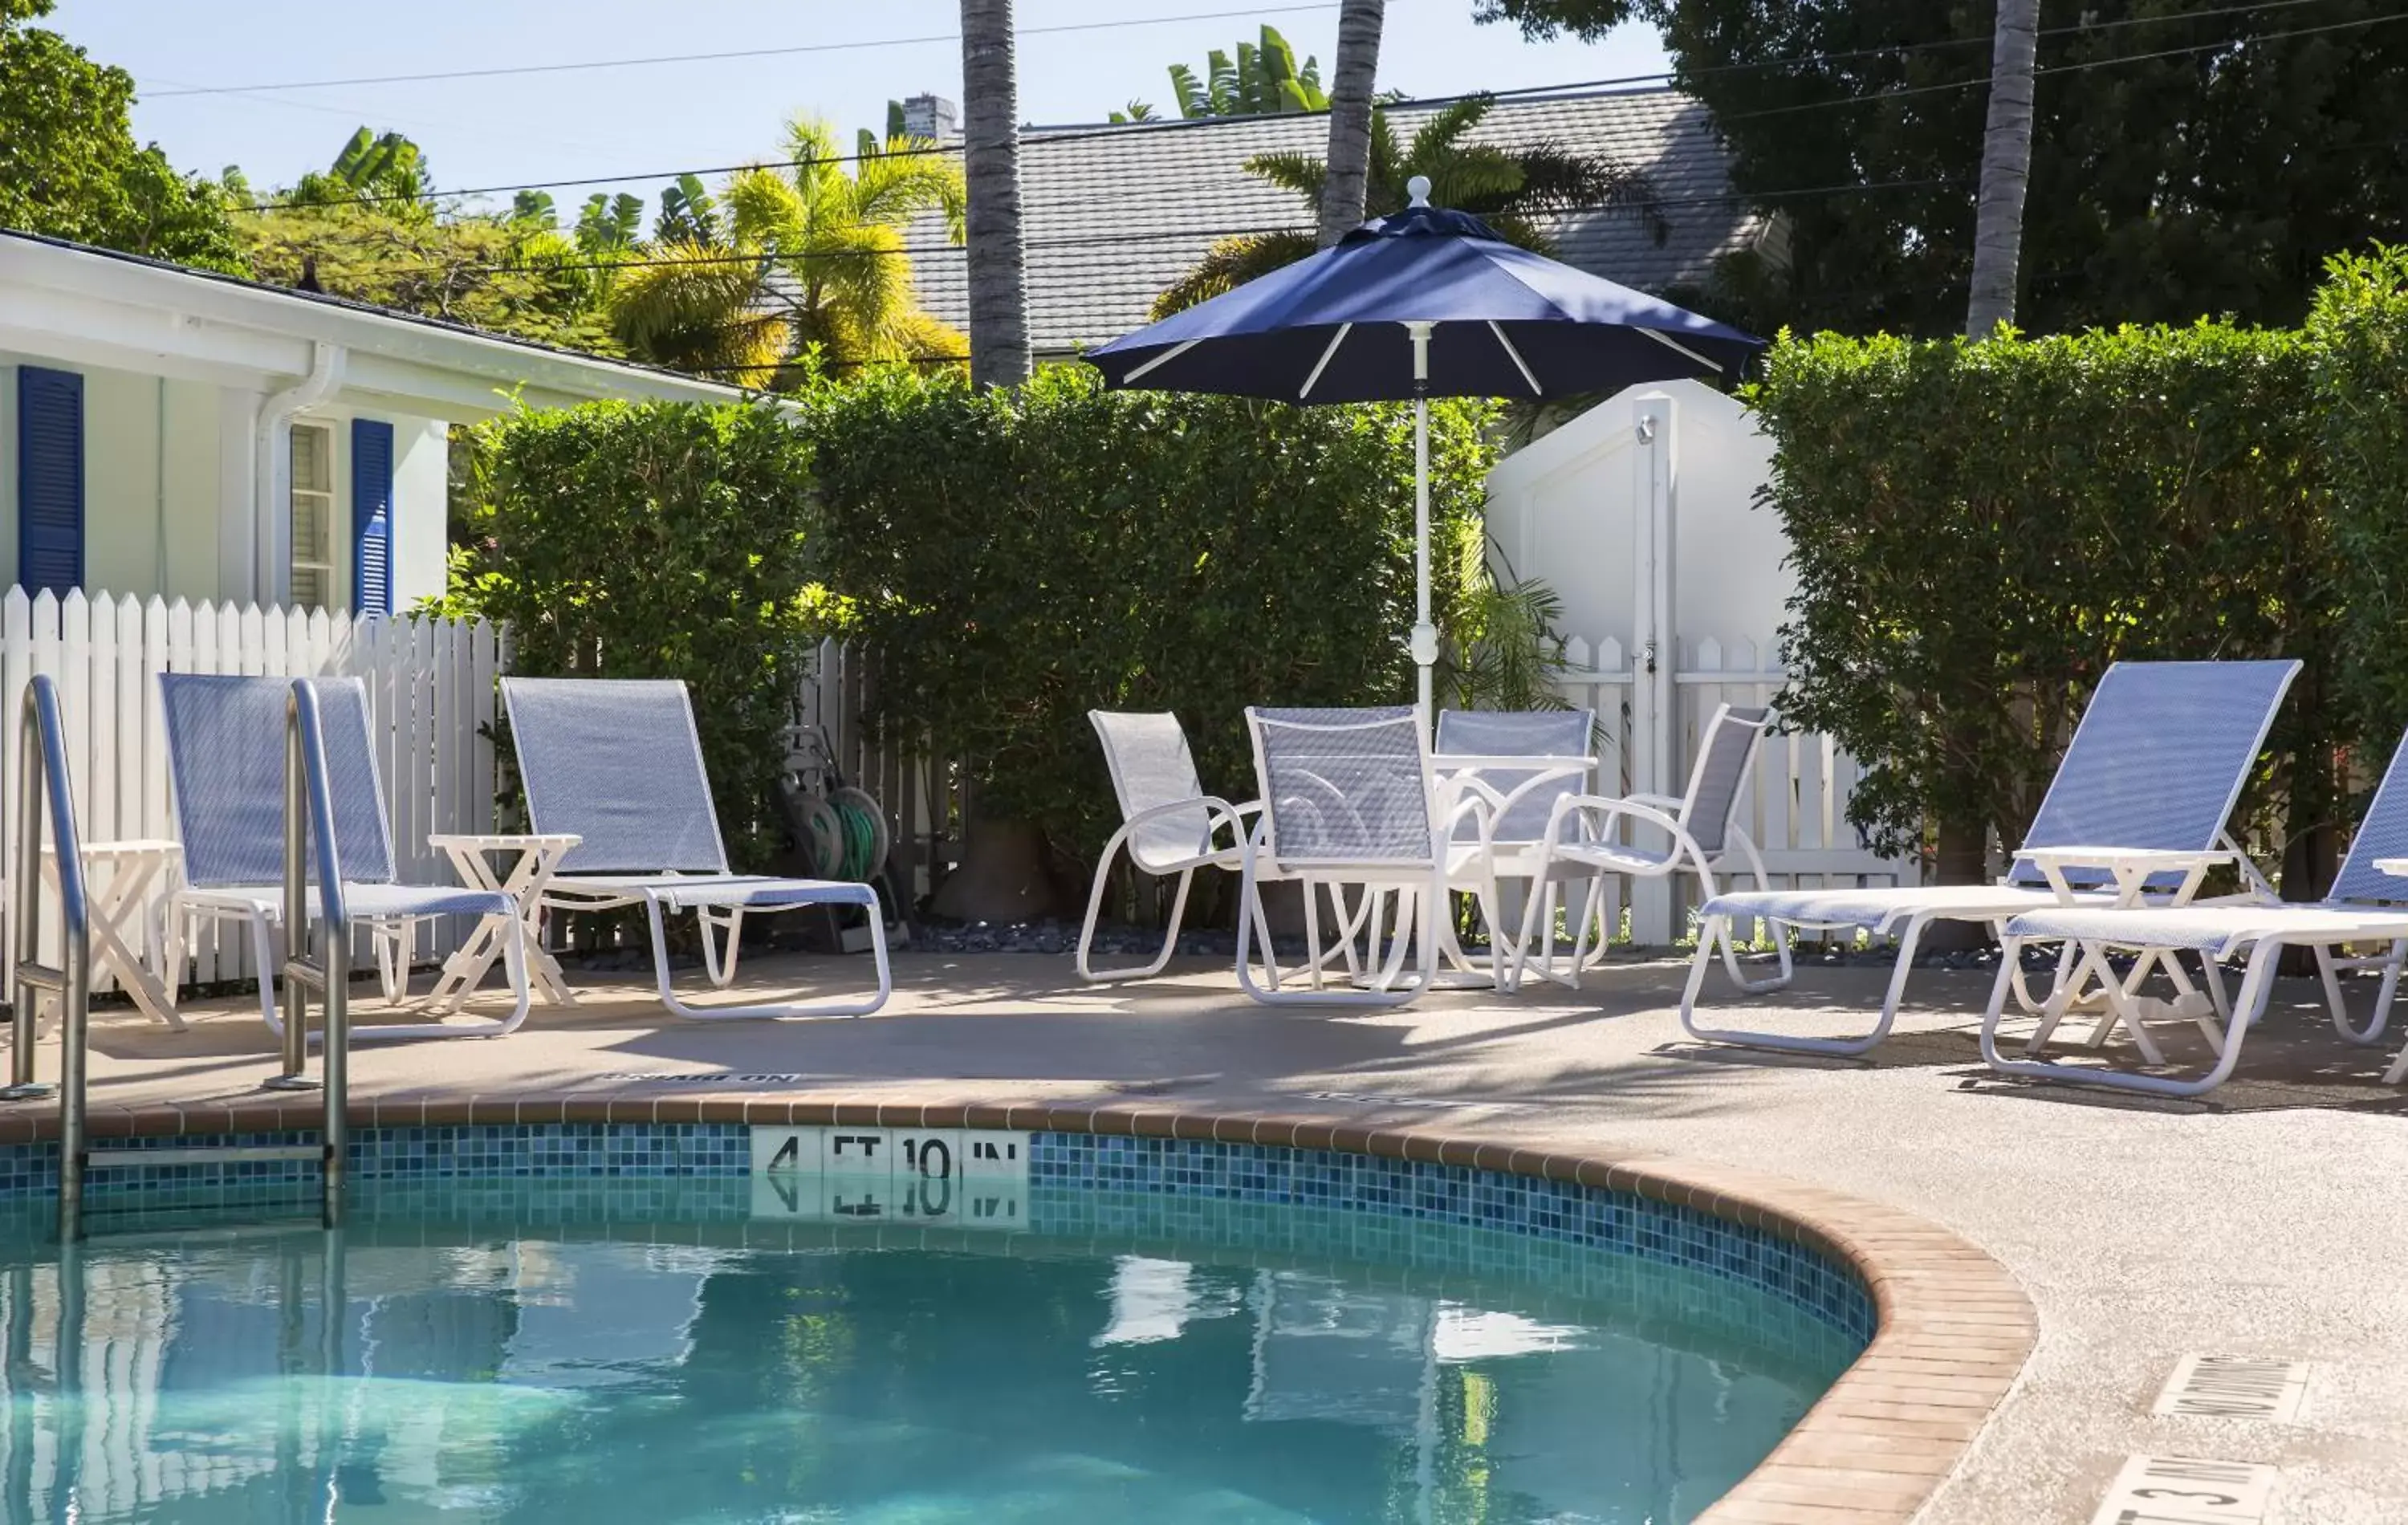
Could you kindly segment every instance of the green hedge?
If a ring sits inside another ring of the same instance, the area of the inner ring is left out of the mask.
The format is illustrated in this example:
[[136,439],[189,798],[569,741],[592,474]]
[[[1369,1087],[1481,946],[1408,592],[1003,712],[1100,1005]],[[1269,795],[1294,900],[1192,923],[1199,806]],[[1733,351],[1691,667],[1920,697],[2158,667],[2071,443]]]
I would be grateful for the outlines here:
[[[1410,700],[1412,672],[1401,640],[1412,616],[1411,413],[1400,407],[1304,408],[1180,394],[1105,392],[1087,367],[1051,367],[1020,391],[976,393],[955,376],[888,372],[810,393],[802,401],[815,447],[825,580],[852,601],[858,632],[882,656],[877,719],[975,763],[985,811],[1040,821],[1057,844],[1081,856],[1094,851],[1116,817],[1088,709],[1174,710],[1186,725],[1207,786],[1243,798],[1254,793],[1240,712],[1247,704],[1352,704]],[[1434,518],[1442,546],[1478,511],[1492,452],[1480,437],[1484,410],[1449,403],[1433,409]],[[1454,601],[1456,567],[1439,556],[1440,605]]]
[[2103,669],[2115,659],[2298,655],[2307,664],[2274,736],[2275,842],[2328,842],[2336,812],[2334,747],[2349,730],[2336,705],[2338,573],[2323,504],[2324,458],[2317,425],[2318,347],[2301,335],[2204,324],[1978,343],[1783,337],[1749,397],[1775,445],[1773,478],[1762,496],[1790,536],[1799,587],[1783,637],[1792,677],[1783,705],[1790,721],[1832,734],[1868,768],[1850,813],[1885,851],[1923,847],[1929,822],[1962,843],[1994,827],[2007,843],[2020,840],[2071,725]]
[[2307,326],[2321,357],[2318,413],[2335,541],[2339,550],[2344,586],[2343,636],[2348,654],[2344,688],[2358,712],[2372,767],[2379,769],[2389,745],[2408,725],[2408,247],[2393,247],[2333,262]]
[[455,550],[450,607],[509,622],[510,670],[526,674],[683,678],[690,685],[727,850],[738,868],[768,868],[780,846],[774,794],[785,756],[780,737],[812,624],[805,589],[810,449],[808,438],[772,407],[593,404],[567,410],[516,413],[480,428],[473,442],[466,545]]
[[[1250,798],[1252,770],[1240,713],[1247,703],[1347,704],[1410,699],[1412,453],[1410,412],[1398,407],[1299,408],[1174,394],[1106,394],[1086,367],[1056,367],[1017,391],[975,392],[957,377],[882,370],[807,390],[790,409],[609,404],[508,417],[477,431],[466,547],[457,554],[451,605],[511,622],[514,671],[682,676],[693,687],[731,854],[742,867],[768,863],[787,694],[808,641],[824,632],[853,635],[882,655],[870,721],[901,741],[973,761],[984,809],[1036,819],[1067,852],[1092,853],[1113,820],[1111,793],[1085,712],[1091,708],[1172,709],[1187,725],[1209,784]],[[1437,406],[1432,456],[1440,547],[1461,542],[1491,460],[1479,407]],[[1455,600],[1459,558],[1436,556],[1441,614]]]

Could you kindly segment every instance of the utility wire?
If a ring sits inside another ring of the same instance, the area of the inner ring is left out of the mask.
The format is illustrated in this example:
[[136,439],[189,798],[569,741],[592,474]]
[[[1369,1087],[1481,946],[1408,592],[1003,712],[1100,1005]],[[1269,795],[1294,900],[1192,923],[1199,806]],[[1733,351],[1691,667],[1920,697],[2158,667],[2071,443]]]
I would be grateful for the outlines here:
[[[963,245],[906,245],[885,250],[838,250],[782,252],[767,250],[703,254],[502,263],[427,263],[421,265],[379,265],[380,274],[432,274],[447,272],[543,276],[662,267],[744,266],[781,266],[855,259],[911,259],[963,252]],[[1310,219],[1299,213],[1297,222],[1239,228],[1197,228],[1027,239],[1023,248],[1035,251],[1250,237],[1310,231]],[[1656,199],[1653,207],[1724,204],[1942,187],[1962,184],[1962,180],[1945,177],[1867,183],[1854,182],[1749,193],[1735,191]],[[1643,213],[1649,207],[1638,204],[1579,204],[1529,214],[1546,218],[1620,212]]]
[[[240,85],[191,86],[149,93],[149,99],[541,75],[872,50],[891,47],[959,42],[959,33],[950,33],[681,54],[515,65]],[[1338,9],[1337,0],[1161,16],[1126,17],[1102,21],[1015,28],[1017,36],[1082,33],[1205,21],[1239,19]]]
[[[436,191],[368,193],[320,201],[274,200],[240,205],[233,210],[260,212],[298,208],[452,199],[529,190],[568,189],[735,173],[747,168],[783,169],[819,164],[858,164],[866,159],[952,155],[963,151],[958,142],[802,159],[775,160],[467,187]],[[1025,131],[1023,145],[1057,145],[1230,125],[1233,118],[1209,117],[1064,130]],[[1808,66],[1812,65],[1985,43],[1987,38],[1961,38],[1713,65],[1688,72],[1693,76]],[[2272,40],[2373,24],[2400,18],[2387,15],[2320,26],[2229,37],[2186,47],[2044,67],[2035,73],[2049,74],[2208,50],[2243,43]],[[2139,24],[2168,24],[2247,11],[2283,9],[2331,0],[2263,0],[2258,5],[2230,5],[2172,15],[2044,29],[2042,36],[2100,31]],[[1968,88],[1991,82],[1987,74],[1964,80],[1910,87],[1718,117],[1722,121],[1860,104],[1864,101]],[[1498,100],[1547,96],[1614,86],[1668,82],[1676,75],[1661,72],[1480,93]],[[1470,96],[1442,96],[1386,102],[1391,107],[1441,108]],[[1323,116],[1323,112],[1298,112],[1256,119],[1264,122]]]
[[[2408,10],[2322,25],[2252,35],[2163,50],[2056,65],[2034,69],[2035,76],[2051,76],[2113,65],[2190,55],[2238,46],[2330,33],[2354,28],[2373,26],[2408,18]],[[1722,123],[1828,108],[1859,106],[1874,102],[1971,88],[1990,83],[1994,77],[1986,74],[1967,79],[1901,87],[1748,111],[1718,114],[1714,120]]]

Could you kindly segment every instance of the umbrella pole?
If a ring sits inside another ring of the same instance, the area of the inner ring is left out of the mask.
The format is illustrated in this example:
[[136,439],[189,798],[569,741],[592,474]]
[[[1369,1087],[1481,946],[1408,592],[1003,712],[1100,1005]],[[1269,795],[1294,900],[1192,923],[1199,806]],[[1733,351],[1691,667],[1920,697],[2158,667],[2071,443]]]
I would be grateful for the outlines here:
[[1412,345],[1414,374],[1415,535],[1416,621],[1412,633],[1411,653],[1417,668],[1417,704],[1425,735],[1433,722],[1433,667],[1439,652],[1438,633],[1432,622],[1430,554],[1431,538],[1427,401],[1429,322],[1407,323]]

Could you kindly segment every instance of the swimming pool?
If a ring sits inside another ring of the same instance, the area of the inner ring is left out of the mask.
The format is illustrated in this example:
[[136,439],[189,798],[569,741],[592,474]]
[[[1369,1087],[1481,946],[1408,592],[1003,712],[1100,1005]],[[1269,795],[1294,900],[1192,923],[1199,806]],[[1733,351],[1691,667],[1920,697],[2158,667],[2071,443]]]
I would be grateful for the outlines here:
[[[0,1466],[12,1516],[86,1521],[308,1519],[642,1522],[1039,1522],[1680,1521],[1695,1517],[1758,1462],[1865,1345],[1871,1316],[1861,1285],[1804,1247],[1632,1194],[1421,1161],[1194,1141],[709,1126],[674,1131],[563,1128],[381,1129],[355,1140],[356,1184],[343,1229],[274,1218],[308,1199],[291,1167],[164,1167],[94,1192],[94,1238],[65,1258],[45,1239],[38,1191],[24,1190],[0,1258],[8,1406]],[[1014,1146],[1019,1158],[972,1168],[980,1149]]]

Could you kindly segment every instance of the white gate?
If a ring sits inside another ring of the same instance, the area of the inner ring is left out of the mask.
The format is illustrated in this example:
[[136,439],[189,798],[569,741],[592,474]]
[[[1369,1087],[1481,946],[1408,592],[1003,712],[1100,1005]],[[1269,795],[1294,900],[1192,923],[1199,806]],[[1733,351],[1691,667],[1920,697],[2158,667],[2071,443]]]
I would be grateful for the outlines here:
[[[1502,461],[1489,477],[1488,525],[1501,576],[1535,576],[1563,598],[1568,666],[1559,682],[1570,701],[1597,708],[1609,738],[1600,787],[1608,792],[1683,793],[1703,727],[1718,704],[1769,705],[1783,686],[1775,636],[1794,584],[1784,565],[1788,547],[1778,521],[1754,504],[1769,467],[1769,447],[1744,409],[1726,396],[1688,382],[1626,392]],[[1914,883],[1918,866],[1867,852],[1844,813],[1859,770],[1826,736],[1799,735],[1766,739],[1742,811],[1778,886]],[[1632,903],[1632,937],[1642,945],[1663,946],[1685,929],[1674,886],[1659,882],[1640,885]]]

